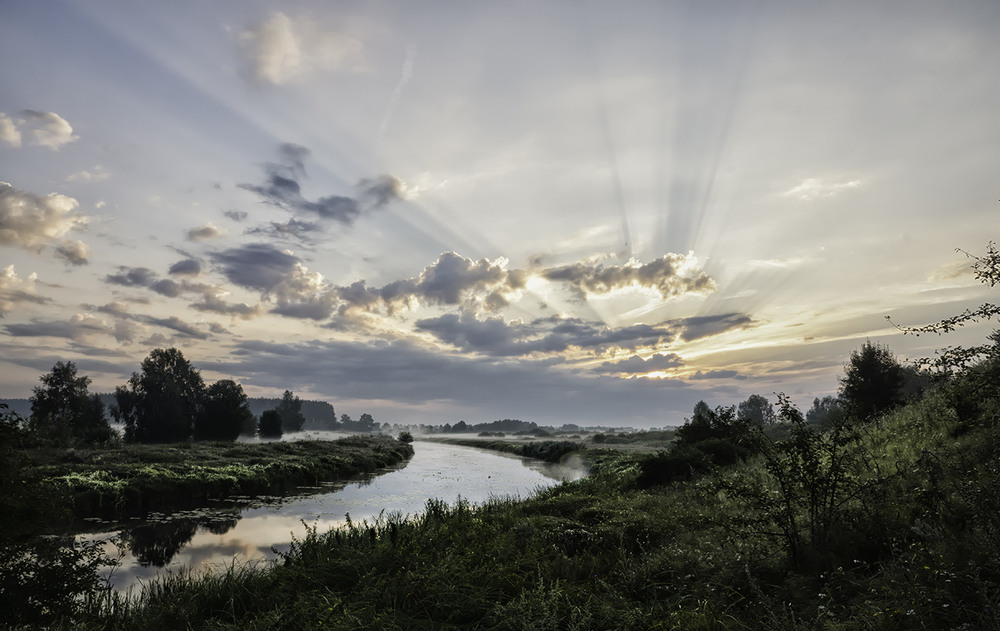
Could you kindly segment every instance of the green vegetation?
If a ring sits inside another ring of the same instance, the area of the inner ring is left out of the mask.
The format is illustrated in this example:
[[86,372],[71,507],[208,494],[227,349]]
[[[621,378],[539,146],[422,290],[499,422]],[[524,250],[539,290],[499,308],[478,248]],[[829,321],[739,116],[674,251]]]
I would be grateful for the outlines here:
[[40,449],[27,452],[22,470],[55,496],[67,498],[76,516],[124,514],[199,504],[210,498],[283,492],[299,485],[312,485],[320,481],[341,479],[401,462],[412,455],[413,447],[388,437],[372,436],[347,438],[332,442],[319,441],[252,443],[199,442],[168,445],[127,445],[119,447],[87,450]]
[[1000,625],[1000,451],[1000,429],[992,417],[960,418],[940,390],[837,437],[803,422],[801,414],[782,399],[779,416],[792,426],[788,439],[764,446],[758,455],[685,481],[640,487],[641,466],[629,451],[588,451],[595,470],[590,478],[549,489],[526,501],[494,500],[480,507],[429,502],[423,515],[406,518],[394,514],[325,533],[311,531],[274,567],[236,567],[221,575],[171,577],[146,586],[136,602],[114,595],[93,596],[76,616],[81,628],[208,627],[219,629],[321,628],[420,629],[981,629]]
[[568,454],[582,449],[582,444],[569,441],[554,441],[550,440],[526,442],[514,442],[503,440],[462,439],[445,439],[440,441],[450,444],[481,448],[513,454],[524,457],[539,459],[548,462],[559,462]]

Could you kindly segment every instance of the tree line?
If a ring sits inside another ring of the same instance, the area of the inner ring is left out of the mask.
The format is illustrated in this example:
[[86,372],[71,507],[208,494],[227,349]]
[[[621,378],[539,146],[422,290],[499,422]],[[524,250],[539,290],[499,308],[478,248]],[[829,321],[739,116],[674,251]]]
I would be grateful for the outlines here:
[[[127,383],[114,389],[114,403],[109,411],[99,395],[89,393],[90,377],[80,375],[73,361],[56,363],[50,372],[40,377],[41,385],[34,388],[30,399],[31,413],[24,428],[36,443],[57,446],[106,444],[120,439],[110,424],[107,413],[124,427],[123,441],[146,443],[184,442],[189,440],[234,441],[241,435],[277,438],[288,432],[301,431],[306,421],[302,409],[304,401],[287,389],[280,399],[258,399],[254,402],[266,401],[273,406],[255,415],[242,385],[228,378],[209,384],[177,348],[154,349],[141,363],[141,370],[132,374]],[[356,422],[345,414],[330,428],[358,432],[378,431],[380,425],[366,412]],[[332,415],[332,406],[325,404]]]

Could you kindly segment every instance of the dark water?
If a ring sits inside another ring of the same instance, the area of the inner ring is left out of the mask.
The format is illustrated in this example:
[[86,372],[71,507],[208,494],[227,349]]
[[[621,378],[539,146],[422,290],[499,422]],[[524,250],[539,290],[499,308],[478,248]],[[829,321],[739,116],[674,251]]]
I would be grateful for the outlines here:
[[536,490],[582,476],[580,468],[553,465],[478,449],[417,440],[413,458],[403,466],[362,480],[303,490],[309,494],[266,500],[247,507],[222,506],[157,515],[116,525],[116,531],[80,536],[84,539],[108,540],[106,547],[110,554],[124,553],[121,566],[111,574],[111,582],[117,589],[127,589],[164,573],[190,569],[196,572],[220,570],[235,562],[275,559],[278,551],[287,551],[293,535],[302,538],[307,531],[303,522],[322,531],[345,524],[348,513],[352,521],[375,520],[382,513],[416,514],[422,512],[428,499],[435,498],[452,503],[460,497],[476,504],[495,496],[531,496]]

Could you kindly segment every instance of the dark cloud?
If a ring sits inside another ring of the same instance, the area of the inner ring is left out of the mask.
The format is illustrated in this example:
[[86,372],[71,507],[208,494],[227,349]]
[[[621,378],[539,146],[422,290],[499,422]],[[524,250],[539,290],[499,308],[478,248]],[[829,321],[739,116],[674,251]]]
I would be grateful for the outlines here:
[[159,294],[169,297],[177,297],[183,292],[184,288],[182,284],[170,279],[160,279],[150,284],[148,288]]
[[639,375],[657,371],[669,371],[684,365],[683,359],[675,353],[662,353],[652,355],[648,359],[644,359],[638,355],[634,355],[625,360],[616,362],[604,362],[595,372],[611,374]]
[[79,340],[95,335],[113,335],[113,329],[104,321],[90,316],[78,314],[67,320],[44,321],[34,320],[30,323],[10,324],[5,326],[7,334],[14,337],[55,337]]
[[241,222],[245,221],[248,217],[248,213],[244,211],[234,210],[227,210],[223,214],[228,218],[236,222]]
[[255,235],[261,235],[276,239],[293,237],[301,241],[307,240],[310,234],[323,230],[318,223],[303,221],[292,218],[286,222],[271,222],[265,226],[260,226],[246,230],[244,234]]
[[190,229],[186,233],[187,239],[193,241],[201,241],[210,240],[218,238],[225,233],[212,223],[208,223],[202,226]]
[[202,340],[208,339],[209,335],[193,325],[187,323],[175,316],[164,318],[158,318],[150,316],[140,316],[141,320],[146,323],[172,330],[184,337]]
[[325,196],[314,200],[309,200],[302,196],[298,179],[305,176],[304,160],[310,153],[305,147],[286,143],[279,146],[282,162],[265,164],[266,180],[260,184],[239,183],[239,188],[255,193],[266,203],[274,205],[289,211],[313,214],[323,219],[336,221],[350,226],[363,213],[378,209],[401,197],[402,186],[398,179],[388,175],[381,175],[373,179],[360,180],[358,198],[338,195]]
[[119,274],[106,275],[105,282],[130,287],[150,287],[157,279],[156,273],[151,269],[144,267],[136,267],[132,268],[125,266],[118,266]]
[[173,263],[168,270],[168,273],[172,275],[184,276],[188,276],[192,277],[197,276],[201,273],[201,263],[197,260],[190,258]]
[[751,317],[745,314],[735,313],[729,313],[720,315],[691,317],[676,321],[681,330],[680,337],[683,341],[691,341],[702,338],[717,335],[732,330],[750,328],[754,323]]
[[657,290],[664,299],[691,293],[708,293],[716,289],[715,282],[703,271],[694,267],[694,260],[681,254],[668,253],[659,259],[643,264],[633,261],[621,266],[581,263],[539,270],[539,274],[549,280],[560,281],[568,284],[583,297],[593,294],[605,294],[617,289],[637,286]]
[[535,354],[559,353],[571,348],[600,352],[612,349],[635,349],[668,343],[677,335],[672,328],[642,324],[614,329],[602,323],[586,321],[582,319],[555,317],[538,319],[530,323],[506,322],[500,317],[481,320],[468,311],[461,314],[449,313],[438,317],[419,320],[414,324],[417,330],[429,333],[441,341],[466,351],[473,351],[494,356],[519,356]]
[[85,265],[89,263],[89,247],[81,241],[77,241],[63,240],[55,249],[56,255],[66,261],[66,262],[75,266]]
[[196,310],[203,312],[212,313],[248,320],[259,316],[264,313],[263,306],[259,304],[252,306],[245,303],[233,303],[225,301],[217,291],[206,291],[203,295],[203,299],[199,302],[192,303],[190,306]]
[[219,266],[223,274],[233,283],[239,286],[259,291],[265,294],[273,292],[291,275],[301,260],[266,243],[257,243],[240,246],[211,254],[210,258]]
[[741,374],[734,370],[712,370],[705,372],[699,370],[695,374],[690,376],[689,378],[695,380],[733,379],[743,380],[747,378],[746,376]]
[[234,348],[234,360],[212,366],[217,371],[240,376],[242,383],[279,391],[292,383],[323,398],[339,401],[349,400],[360,410],[371,412],[379,421],[409,423],[479,422],[505,418],[517,418],[557,426],[567,422],[614,425],[679,425],[697,401],[711,394],[711,390],[696,391],[680,381],[595,377],[566,371],[546,360],[497,361],[485,358],[451,356],[404,341],[359,343],[317,339],[293,344],[241,341]]

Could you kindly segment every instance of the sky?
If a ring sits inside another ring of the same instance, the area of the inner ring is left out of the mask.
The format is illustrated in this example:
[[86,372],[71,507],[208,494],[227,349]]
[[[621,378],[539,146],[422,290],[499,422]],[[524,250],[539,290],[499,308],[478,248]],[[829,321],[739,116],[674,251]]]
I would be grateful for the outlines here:
[[850,353],[869,339],[889,346],[902,361],[925,357],[947,344],[981,343],[991,326],[977,325],[943,337],[903,335],[893,324],[919,326],[998,298],[971,276],[970,258],[1000,236],[1000,2],[947,2],[558,2],[180,0],[176,2],[9,0],[0,8],[0,397],[26,397],[57,361],[73,361],[99,393],[123,385],[153,348],[178,347],[207,380],[236,379],[251,396],[279,396],[283,390],[332,403],[338,412],[393,423],[484,422],[509,417],[549,424],[655,427],[680,424],[700,399],[717,406],[783,391],[803,407],[835,391]]

